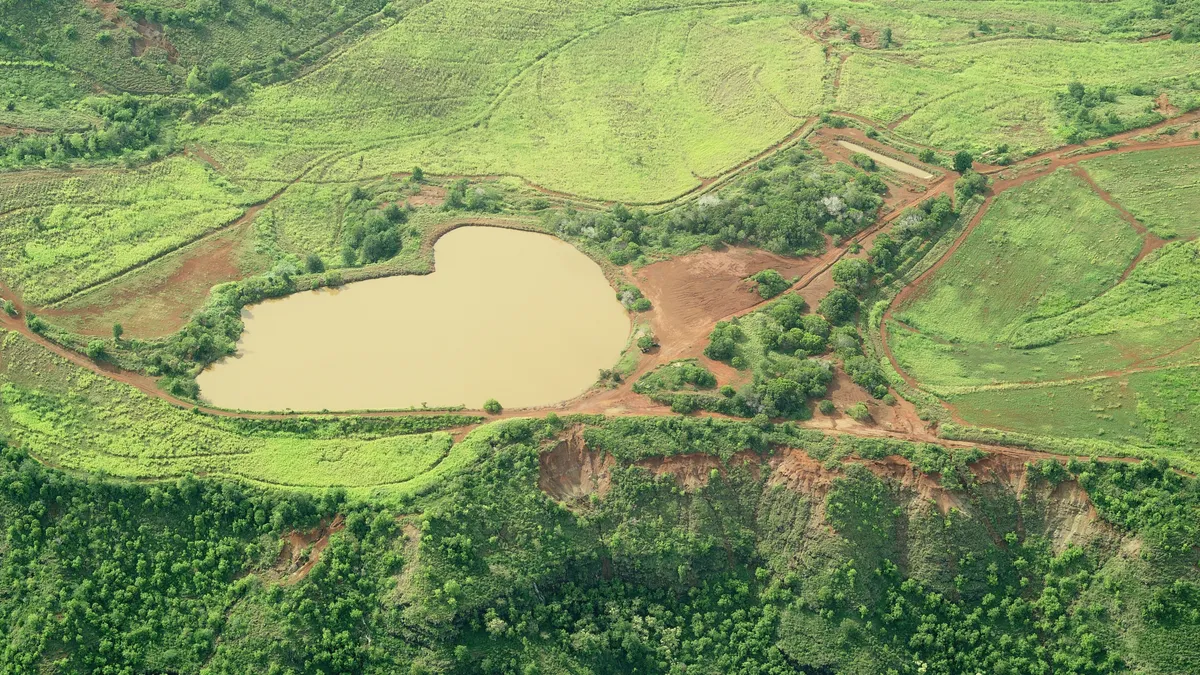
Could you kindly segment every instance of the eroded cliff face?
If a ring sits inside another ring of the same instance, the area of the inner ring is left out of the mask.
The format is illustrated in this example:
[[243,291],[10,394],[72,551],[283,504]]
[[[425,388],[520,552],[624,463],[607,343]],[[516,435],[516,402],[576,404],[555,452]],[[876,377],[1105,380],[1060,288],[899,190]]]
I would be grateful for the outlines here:
[[[889,487],[897,507],[910,517],[937,515],[976,524],[997,546],[1006,546],[1005,534],[1013,530],[1022,540],[1031,535],[1044,538],[1056,556],[1071,546],[1101,546],[1107,550],[1120,545],[1127,551],[1141,550],[1133,535],[1122,533],[1102,519],[1082,486],[1072,478],[1053,484],[1031,470],[1029,462],[1020,452],[988,454],[968,466],[973,480],[961,487],[947,487],[939,474],[924,472],[903,456],[893,455],[878,459],[847,458],[822,462],[799,448],[780,448],[763,457],[750,450],[739,452],[726,461],[710,454],[694,453],[648,458],[624,465],[645,470],[657,478],[668,477],[686,494],[705,488],[712,478],[743,470],[766,492],[781,486],[805,502],[809,526],[829,531],[833,525],[825,521],[826,499],[832,487],[853,466],[863,467]],[[569,430],[560,441],[540,456],[539,488],[566,505],[582,507],[592,496],[602,500],[612,488],[614,472],[623,465],[610,455],[588,448],[579,428]],[[996,509],[1012,513],[1012,524],[997,522]]]

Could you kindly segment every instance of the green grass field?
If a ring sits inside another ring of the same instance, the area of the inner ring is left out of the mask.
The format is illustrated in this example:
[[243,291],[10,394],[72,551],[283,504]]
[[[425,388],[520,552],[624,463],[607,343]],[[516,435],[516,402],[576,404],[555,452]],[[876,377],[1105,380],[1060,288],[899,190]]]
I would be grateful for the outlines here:
[[1200,211],[1200,147],[1186,147],[1106,156],[1082,162],[1083,166],[1097,183],[1123,205],[1148,229],[1165,238],[1192,238],[1200,236],[1200,218],[1195,217]]
[[1180,367],[1069,383],[1062,385],[979,391],[953,395],[947,398],[961,417],[976,425],[1043,437],[1106,442],[1105,450],[1133,449],[1146,456],[1164,456],[1194,470],[1200,466],[1200,455],[1196,451],[1200,428],[1200,367]]
[[[1064,439],[1073,443],[1072,451],[1132,452],[1195,464],[1194,448],[1200,433],[1194,421],[1199,401],[1194,381],[1200,358],[1200,242],[1173,242],[1150,254],[1117,283],[1140,246],[1140,237],[1078,177],[1064,170],[1001,194],[962,245],[888,324],[888,342],[900,367],[919,381],[921,387],[944,398],[967,424],[1039,437],[1039,447],[1057,448]],[[1177,205],[1160,207],[1165,217],[1177,217],[1186,212]]]
[[0,199],[6,212],[0,216],[0,262],[7,282],[19,290],[31,304],[50,304],[176,248],[238,219],[248,205],[265,198],[281,184],[259,183],[247,188],[234,185],[199,162],[179,155],[132,172],[105,170],[78,172],[23,172],[0,184]]
[[15,333],[5,333],[0,344],[0,424],[5,436],[48,464],[75,471],[100,472],[125,479],[166,479],[187,474],[235,477],[255,483],[290,488],[347,488],[364,495],[378,490],[397,495],[427,488],[441,476],[462,468],[475,455],[470,442],[456,443],[441,428],[475,422],[478,418],[454,415],[426,418],[401,418],[359,431],[339,419],[310,421],[299,431],[270,422],[216,418],[184,410],[145,395],[128,386],[84,370],[43,350]]
[[320,157],[330,165],[321,175],[342,180],[357,180],[408,170],[415,164],[437,174],[515,174],[560,191],[627,201],[655,201],[669,198],[697,185],[697,176],[714,176],[788,135],[825,104],[822,81],[827,69],[819,44],[796,31],[794,9],[771,5],[748,5],[706,10],[687,7],[627,8],[628,16],[617,16],[616,8],[570,3],[561,12],[533,13],[526,7],[490,6],[493,19],[481,27],[471,19],[481,8],[467,0],[431,4],[353,47],[320,69],[296,81],[263,90],[242,106],[195,130],[195,138],[233,171],[269,176],[278,151]]
[[1198,48],[1165,40],[1142,43],[1077,43],[1051,39],[1007,39],[926,49],[905,53],[855,51],[844,66],[836,107],[888,123],[898,123],[894,131],[904,137],[935,146],[983,151],[1003,144],[1029,153],[1063,144],[1060,129],[1070,121],[1062,119],[1054,107],[1054,95],[1065,92],[1069,82],[1078,81],[1089,87],[1107,87],[1119,93],[1117,102],[1096,108],[1101,115],[1111,110],[1128,120],[1154,101],[1152,96],[1130,94],[1133,84],[1171,93],[1173,100],[1197,101],[1199,83],[1190,79]]
[[1141,247],[1140,237],[1119,215],[1117,211],[1103,202],[1082,180],[1064,170],[1001,194],[957,251],[925,281],[912,300],[897,310],[896,317],[926,334],[959,343],[1007,343],[1026,322],[1063,313],[1090,300],[1115,284]]

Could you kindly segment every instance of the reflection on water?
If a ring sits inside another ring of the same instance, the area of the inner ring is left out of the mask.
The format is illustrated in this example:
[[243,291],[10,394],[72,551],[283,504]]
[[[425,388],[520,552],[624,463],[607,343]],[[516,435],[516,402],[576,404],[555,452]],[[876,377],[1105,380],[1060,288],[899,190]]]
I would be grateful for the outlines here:
[[444,235],[435,246],[436,272],[430,275],[393,277],[350,284],[341,289],[305,292],[255,305],[244,313],[246,327],[236,357],[220,361],[198,377],[203,399],[217,406],[250,410],[349,410],[464,405],[476,409],[493,396],[508,408],[550,404],[577,396],[596,380],[598,370],[615,364],[628,336],[631,323],[597,265],[570,245],[548,235],[484,227],[464,227]]

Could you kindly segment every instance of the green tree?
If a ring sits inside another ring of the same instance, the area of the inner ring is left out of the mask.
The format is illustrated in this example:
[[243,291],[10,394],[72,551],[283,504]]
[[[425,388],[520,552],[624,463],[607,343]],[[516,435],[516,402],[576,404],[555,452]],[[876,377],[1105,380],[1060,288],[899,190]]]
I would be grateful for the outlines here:
[[85,350],[88,357],[95,360],[104,356],[106,350],[105,343],[101,340],[91,340],[87,345]]
[[186,86],[189,91],[196,94],[203,93],[206,89],[205,84],[200,71],[199,66],[193,66],[189,72],[186,79]]
[[763,299],[768,299],[776,296],[788,289],[791,284],[776,271],[772,269],[766,269],[750,277],[757,285],[757,291]]
[[845,258],[835,263],[831,269],[831,275],[835,283],[856,294],[864,290],[870,280],[871,270],[868,262],[858,258]]
[[208,78],[209,84],[214,91],[222,91],[229,87],[233,80],[233,75],[232,70],[228,64],[223,61],[217,60],[209,67]]
[[315,253],[309,253],[306,257],[305,264],[305,268],[308,273],[320,273],[325,270],[325,266],[320,256]]
[[864,402],[858,402],[845,410],[846,414],[852,418],[860,422],[864,422],[870,419],[870,413],[868,408]]
[[837,287],[828,293],[820,302],[817,310],[833,324],[840,324],[851,320],[859,307],[858,299],[847,290]]
[[113,340],[119,342],[123,336],[124,330],[122,324],[118,323],[114,323],[112,327]]
[[957,199],[961,201],[968,199],[977,194],[981,194],[986,191],[988,182],[986,177],[972,170],[968,170],[955,182],[955,191]]
[[972,168],[973,161],[973,157],[967,150],[960,150],[953,156],[953,170],[959,173],[964,173]]
[[485,401],[483,407],[484,411],[492,415],[496,415],[501,413],[503,409],[500,403],[496,399],[492,398]]

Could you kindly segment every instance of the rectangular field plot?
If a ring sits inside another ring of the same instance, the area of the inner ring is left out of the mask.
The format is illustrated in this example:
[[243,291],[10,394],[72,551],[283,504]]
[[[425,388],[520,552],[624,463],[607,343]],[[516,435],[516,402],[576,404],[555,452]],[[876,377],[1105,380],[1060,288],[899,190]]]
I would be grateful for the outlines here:
[[960,247],[923,284],[916,297],[898,310],[898,318],[923,332],[956,342],[1004,342],[1027,321],[1043,317],[1055,316],[1087,302],[1115,284],[1143,245],[1137,232],[1079,178],[1061,171],[1000,195]]
[[1150,230],[1164,238],[1193,238],[1200,235],[1200,146],[1117,154],[1085,161],[1081,164],[1099,185],[1108,192]]
[[1154,370],[1057,386],[1044,386],[1019,389],[999,389],[952,396],[948,398],[959,416],[970,424],[1040,436],[1102,441],[1148,449],[1196,467],[1200,462],[1196,448],[1200,446],[1200,367]]
[[6,174],[0,181],[0,199],[7,211],[0,216],[0,264],[6,283],[21,290],[27,302],[37,305],[51,304],[81,290],[89,288],[235,221],[253,203],[280,186],[276,184],[255,184],[250,190],[231,184],[194,159],[176,156],[134,171],[103,170],[72,172],[29,172]]

